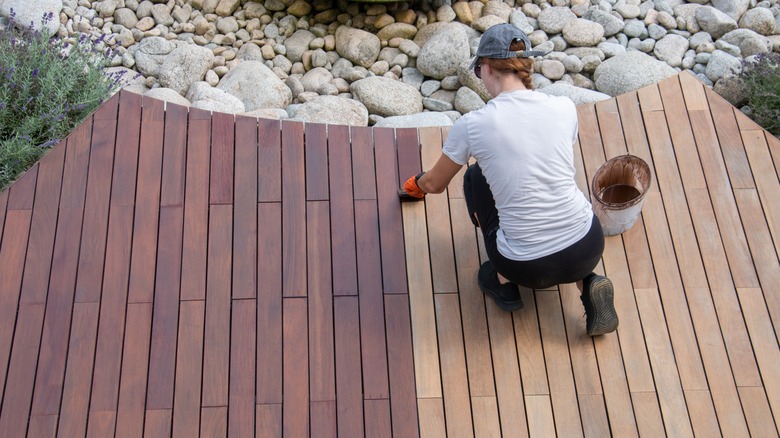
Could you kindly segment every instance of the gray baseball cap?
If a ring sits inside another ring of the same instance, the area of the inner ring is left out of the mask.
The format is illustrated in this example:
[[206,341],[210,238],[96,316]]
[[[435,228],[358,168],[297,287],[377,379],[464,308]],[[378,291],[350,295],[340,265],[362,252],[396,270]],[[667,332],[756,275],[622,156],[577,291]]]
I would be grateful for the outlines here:
[[[501,23],[493,26],[487,29],[481,37],[477,53],[470,66],[470,70],[474,68],[480,58],[506,59],[520,57],[528,57],[543,56],[545,52],[529,50],[531,47],[531,43],[527,35],[517,27],[508,23]],[[520,41],[524,43],[526,51],[510,51],[509,48],[514,41]]]

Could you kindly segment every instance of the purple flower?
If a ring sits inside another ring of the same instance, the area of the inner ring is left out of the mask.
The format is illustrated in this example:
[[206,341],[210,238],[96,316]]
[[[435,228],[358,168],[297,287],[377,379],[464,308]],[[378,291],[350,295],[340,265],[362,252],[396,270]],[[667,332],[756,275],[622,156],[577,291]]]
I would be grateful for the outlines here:
[[35,78],[38,76],[39,72],[38,68],[35,68],[32,73],[32,77]]
[[0,102],[0,110],[4,110],[7,106],[5,102],[1,101]]

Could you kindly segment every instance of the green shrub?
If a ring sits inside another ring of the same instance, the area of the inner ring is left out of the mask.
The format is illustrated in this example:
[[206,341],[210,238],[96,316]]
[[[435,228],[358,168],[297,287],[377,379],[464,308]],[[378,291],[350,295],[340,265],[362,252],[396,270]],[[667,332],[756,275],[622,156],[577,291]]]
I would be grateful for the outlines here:
[[52,13],[43,17],[44,30],[38,31],[30,27],[17,26],[11,10],[11,23],[4,29],[0,29],[0,191],[4,189],[80,123],[117,89],[120,77],[108,75],[105,69],[111,57],[111,52],[97,49],[105,45],[102,37],[93,42],[87,35],[69,41],[50,37],[45,24],[54,18]]
[[753,60],[743,61],[743,69],[740,76],[746,88],[748,96],[748,105],[751,109],[749,115],[753,120],[775,136],[780,136],[780,53],[765,53],[757,55]]

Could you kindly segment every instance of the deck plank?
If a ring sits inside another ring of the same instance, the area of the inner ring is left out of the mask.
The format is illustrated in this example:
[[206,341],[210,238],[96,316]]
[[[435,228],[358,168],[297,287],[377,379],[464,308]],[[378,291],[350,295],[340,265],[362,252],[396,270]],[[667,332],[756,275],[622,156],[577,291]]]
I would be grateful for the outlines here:
[[178,335],[174,401],[173,408],[176,414],[173,418],[172,437],[188,437],[197,436],[199,432],[200,417],[203,350],[203,332],[205,317],[205,301],[195,300],[197,301],[182,301],[180,310]]
[[464,199],[450,199],[452,224],[459,290],[459,295],[468,373],[470,393],[472,397],[478,396],[495,397],[495,388],[492,361],[488,339],[489,339],[484,295],[479,288],[476,281],[476,274],[480,264],[475,229],[467,214],[462,214],[466,209]]
[[50,273],[53,253],[62,179],[64,167],[65,147],[61,144],[39,162],[34,206],[30,233],[35,237],[28,240],[25,268],[20,299],[20,304],[45,304],[47,299]]
[[[130,282],[128,296],[128,303],[152,302],[154,291],[154,276],[148,273],[154,272],[157,259],[157,234],[159,223],[159,212],[161,199],[163,147],[175,150],[177,144],[171,144],[179,131],[186,128],[186,119],[182,128],[170,126],[174,121],[165,124],[165,109],[161,101],[154,99],[145,99],[141,119],[142,124],[139,143],[137,188],[133,234],[134,243],[131,256]],[[176,182],[176,175],[170,175],[171,169],[166,168],[165,192],[172,189],[166,185]],[[177,117],[178,113],[172,109],[172,117]],[[181,122],[182,117],[178,116],[177,122]],[[171,135],[166,129],[166,125],[170,129]]]
[[385,324],[385,314],[382,284],[379,239],[379,223],[376,200],[355,200],[355,219],[357,254],[357,265],[360,314],[361,349],[364,399],[389,399],[387,334]]
[[181,300],[204,300],[206,296],[206,286],[209,210],[209,183],[211,123],[210,113],[196,109],[189,109],[186,161],[186,178],[184,200],[184,229],[182,253]]
[[453,294],[443,294],[434,296],[436,312],[436,317],[440,351],[442,390],[448,435],[453,436],[466,433],[471,431],[473,422],[470,403],[468,379],[461,323],[461,318],[458,297]]
[[492,301],[487,307],[488,322],[496,384],[496,396],[501,427],[501,435],[505,437],[528,437],[526,410],[524,404],[518,359],[517,347],[513,331],[513,314],[502,310]]
[[334,297],[334,329],[336,360],[335,372],[336,384],[336,409],[338,431],[341,436],[366,436],[363,423],[364,414],[361,363],[360,358],[360,319],[358,298],[350,296]]
[[[263,248],[265,257],[258,258],[257,325],[257,341],[256,395],[258,405],[282,404],[283,400],[282,380],[283,372],[283,333],[282,272],[281,203],[259,203],[258,208],[258,248]],[[263,412],[267,411],[264,407]]]
[[393,130],[388,128],[376,128],[372,131],[374,135],[375,169],[377,192],[377,202],[379,214],[383,288],[385,294],[404,294],[408,293],[407,284],[406,261],[404,257],[404,248],[402,216],[397,193],[398,177],[396,148]]
[[220,421],[222,411],[217,409],[206,410],[206,407],[228,407],[231,309],[230,289],[231,285],[232,227],[233,222],[231,205],[212,205],[210,209],[209,222],[209,253],[207,280],[205,325],[204,332],[202,407],[215,418],[202,418],[202,422]]
[[303,298],[283,298],[283,338],[284,352],[283,385],[283,435],[288,436],[306,436],[310,433],[309,420],[309,370],[308,347],[307,300]]
[[764,132],[758,131],[743,132],[743,140],[753,174],[766,221],[777,253],[780,254],[780,209],[776,206],[780,205],[780,183],[773,163]]
[[[255,430],[255,401],[256,337],[256,319],[257,305],[255,299],[241,299],[232,301],[231,317],[229,395],[228,424],[228,431],[231,436],[249,437],[253,435]],[[251,193],[256,193],[254,187]]]
[[354,200],[376,200],[377,198],[374,150],[374,146],[373,129],[366,127],[351,127],[350,132],[352,143],[351,154],[352,152],[352,167]]
[[[185,196],[185,173],[187,162],[188,108],[168,102],[165,105],[165,129],[163,143],[162,167],[160,202],[160,206],[183,205]],[[151,144],[155,139],[151,136],[147,139],[142,139],[142,157],[145,144]],[[150,161],[153,154],[153,150],[149,150],[148,157]],[[152,160],[148,164],[152,167]]]
[[147,410],[169,409],[173,407],[176,360],[176,349],[170,347],[176,344],[178,324],[181,270],[183,225],[183,212],[181,206],[160,207],[159,220],[160,226],[154,300],[153,307],[149,361],[148,390],[146,394]]
[[[331,244],[333,252],[339,256],[332,259],[333,285],[333,296],[352,295],[358,295],[355,222],[355,204],[353,190],[353,169],[349,127],[332,125],[328,129],[328,176],[331,189],[329,194],[330,202]],[[373,165],[368,169],[373,171]]]
[[281,159],[282,167],[282,220],[284,224],[282,228],[283,276],[284,297],[305,297],[307,293],[306,270],[302,268],[306,265],[306,211],[304,139],[303,124],[299,122],[283,122]]
[[229,204],[233,202],[234,170],[235,140],[235,122],[232,114],[213,112],[212,116],[211,139],[211,154],[209,178],[209,204]]
[[317,123],[306,123],[304,126],[304,135],[305,143],[304,148],[306,176],[305,181],[306,201],[323,201],[329,199],[329,183],[328,166],[329,162],[328,125]]
[[237,117],[235,131],[235,171],[233,245],[233,274],[231,295],[233,299],[251,299],[256,297],[257,290],[256,277],[256,261],[258,257],[257,239],[258,147],[257,137],[258,131],[256,119],[247,117]]
[[391,417],[392,425],[392,436],[414,437],[418,435],[419,424],[418,424],[413,355],[412,350],[412,338],[408,295],[398,294],[386,294],[385,299],[385,316],[387,331],[388,362]]
[[258,202],[277,202],[281,201],[282,190],[281,157],[281,125],[278,120],[266,119],[260,119],[258,123],[258,181],[257,185],[258,191]]
[[152,324],[152,303],[129,303],[127,309],[127,325],[129,329],[125,337],[116,424],[116,435],[130,437],[143,435],[146,400],[150,336]]
[[309,370],[310,402],[335,401],[336,390],[335,377],[334,326],[330,236],[329,201],[307,201],[306,217],[307,233],[307,278],[309,346],[308,356],[313,366]]
[[[446,190],[444,195],[438,195],[428,196],[425,201],[427,223],[433,225],[428,228],[428,241],[430,248],[430,253],[436,255],[431,260],[431,271],[434,293],[457,292],[457,277],[455,269],[452,231],[450,225],[448,198]],[[420,130],[420,134],[422,169],[431,169],[441,155],[441,132],[439,128],[426,128]],[[450,183],[454,185],[458,183]]]

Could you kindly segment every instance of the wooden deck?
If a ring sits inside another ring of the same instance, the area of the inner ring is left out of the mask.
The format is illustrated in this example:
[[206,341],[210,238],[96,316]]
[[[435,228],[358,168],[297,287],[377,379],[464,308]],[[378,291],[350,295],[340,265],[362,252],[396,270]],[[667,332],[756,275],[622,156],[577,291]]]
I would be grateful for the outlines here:
[[395,191],[402,178],[432,166],[447,129],[374,129],[274,121],[203,112],[122,92],[115,96],[0,197],[0,437],[215,436],[299,437],[530,436],[777,436],[780,423],[780,183],[780,143],[687,73],[617,98],[579,107],[578,176],[583,191],[600,163],[628,152],[650,162],[655,177],[639,222],[625,234],[608,238],[601,268],[615,282],[620,325],[616,333],[593,339],[584,335],[584,313],[574,284],[541,291],[522,290],[526,308],[512,314],[501,311],[477,288],[475,274],[483,255],[480,237],[466,216],[460,181],[420,203],[399,203]]

